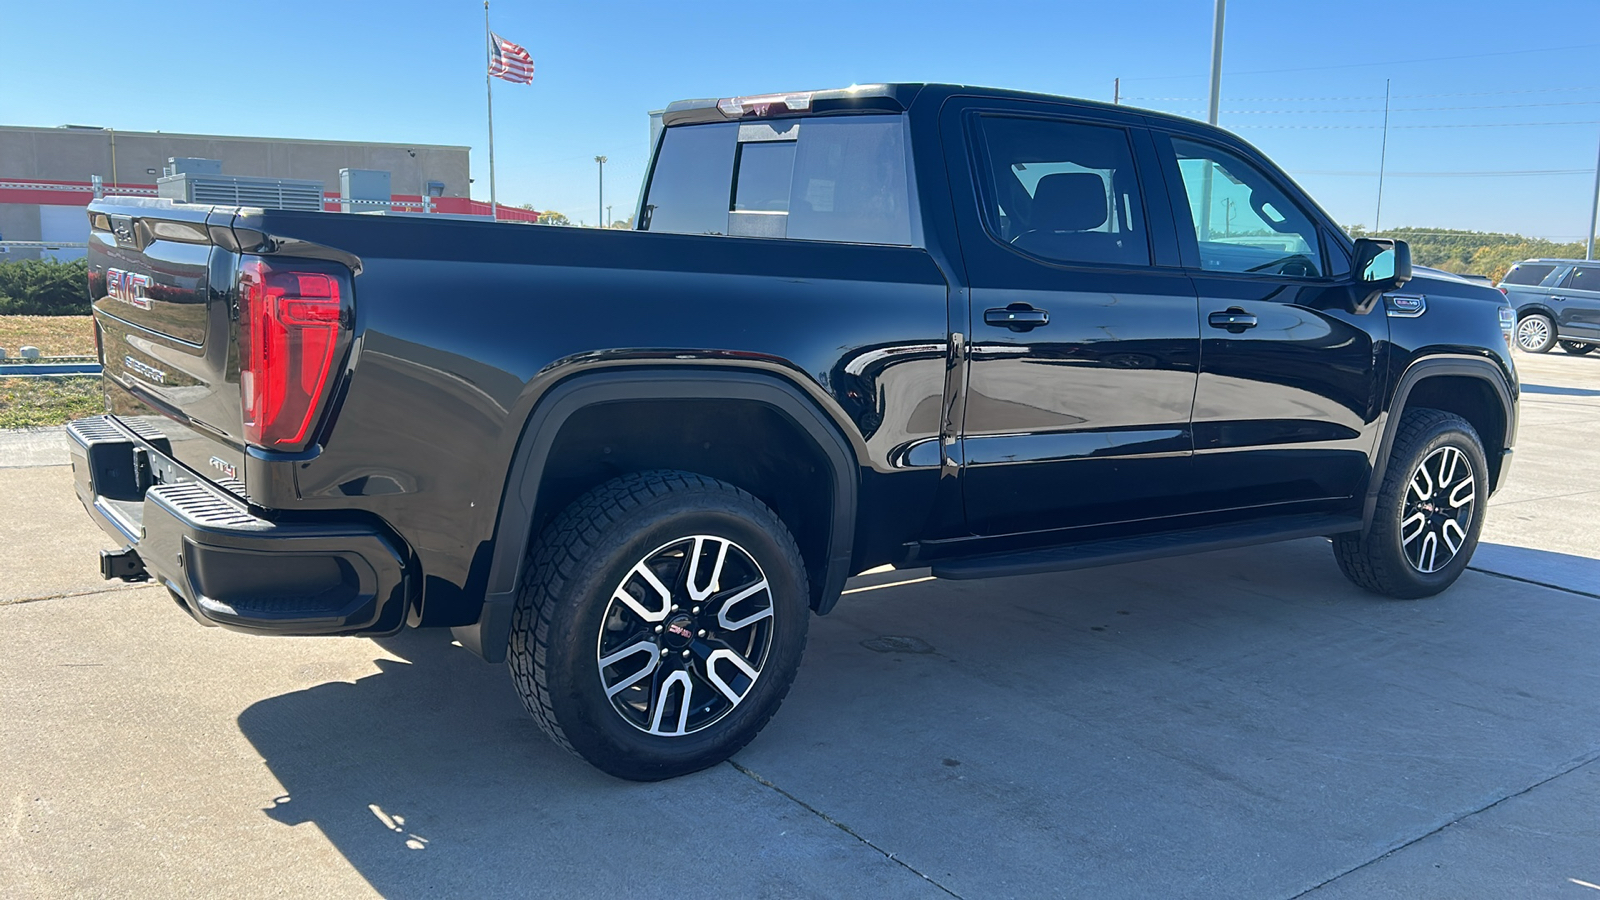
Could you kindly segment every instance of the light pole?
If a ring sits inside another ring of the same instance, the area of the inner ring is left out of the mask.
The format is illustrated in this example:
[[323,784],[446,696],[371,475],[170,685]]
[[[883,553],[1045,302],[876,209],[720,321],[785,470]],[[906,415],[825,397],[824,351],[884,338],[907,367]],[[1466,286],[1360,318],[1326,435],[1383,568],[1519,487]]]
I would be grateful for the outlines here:
[[[1221,68],[1226,0],[1215,0],[1209,99],[1208,106],[1208,123],[1214,126],[1218,124],[1220,101]],[[1211,208],[1213,196],[1213,177],[1214,163],[1207,161],[1202,172],[1202,202],[1200,231],[1202,240],[1210,240],[1211,230]]]
[[1225,10],[1226,0],[1215,0],[1214,19],[1208,115],[1208,123],[1214,125],[1218,123],[1219,112],[1221,71]]
[[598,155],[593,158],[598,165],[599,181],[599,188],[598,192],[599,200],[597,212],[597,221],[603,222],[604,216],[603,166],[609,159],[604,155]]
[[1594,238],[1597,226],[1597,213],[1600,209],[1600,188],[1600,158],[1597,158],[1595,189],[1595,196],[1591,203],[1591,215],[1590,224],[1586,238],[1586,260],[1594,260]]

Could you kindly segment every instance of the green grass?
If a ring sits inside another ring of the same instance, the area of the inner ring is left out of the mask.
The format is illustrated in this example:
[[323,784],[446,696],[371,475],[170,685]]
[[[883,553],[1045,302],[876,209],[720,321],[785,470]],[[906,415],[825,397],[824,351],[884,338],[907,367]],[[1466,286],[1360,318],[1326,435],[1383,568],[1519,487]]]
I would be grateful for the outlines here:
[[60,425],[72,420],[102,413],[105,409],[99,376],[53,378],[0,378],[0,428],[42,427]]

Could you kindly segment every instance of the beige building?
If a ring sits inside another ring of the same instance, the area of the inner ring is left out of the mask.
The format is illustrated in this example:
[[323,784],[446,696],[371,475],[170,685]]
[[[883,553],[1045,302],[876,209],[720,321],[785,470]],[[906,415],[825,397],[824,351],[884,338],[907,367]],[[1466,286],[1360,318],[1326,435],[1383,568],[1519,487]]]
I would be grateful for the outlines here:
[[[171,158],[200,158],[220,161],[222,174],[319,181],[327,195],[338,195],[342,167],[390,172],[390,192],[397,198],[419,198],[433,181],[435,195],[446,198],[470,197],[469,148],[464,146],[336,141],[117,131],[98,127],[34,127],[0,126],[0,241],[83,242],[88,228],[82,209],[90,200],[95,175],[102,180],[105,192],[130,191],[152,195]],[[0,255],[0,260],[37,255],[14,250]]]

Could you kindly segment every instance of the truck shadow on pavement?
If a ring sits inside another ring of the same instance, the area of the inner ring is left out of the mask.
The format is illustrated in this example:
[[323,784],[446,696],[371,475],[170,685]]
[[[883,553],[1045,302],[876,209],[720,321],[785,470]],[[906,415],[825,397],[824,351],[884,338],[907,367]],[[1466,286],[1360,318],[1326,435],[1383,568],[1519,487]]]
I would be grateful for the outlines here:
[[[1339,578],[1324,541],[1301,541],[1268,550],[1235,551],[1100,570],[975,582],[929,582],[848,596],[834,615],[812,621],[812,643],[794,691],[770,727],[736,760],[856,832],[848,832],[732,765],[648,786],[612,779],[554,746],[524,712],[503,667],[486,665],[431,629],[382,640],[376,674],[274,697],[245,709],[237,723],[286,792],[261,799],[266,816],[291,827],[313,825],[384,896],[673,895],[692,882],[717,895],[941,895],[913,871],[921,847],[936,879],[962,893],[1005,882],[1022,894],[1059,892],[1068,872],[1112,895],[1139,895],[1238,863],[1241,881],[1211,881],[1219,895],[1290,895],[1522,784],[1525,777],[1600,746],[1600,703],[1583,686],[1600,673],[1590,648],[1600,640],[1600,606],[1585,598],[1472,572],[1437,602],[1397,603],[1362,594]],[[1572,572],[1592,577],[1600,562],[1564,557]]]

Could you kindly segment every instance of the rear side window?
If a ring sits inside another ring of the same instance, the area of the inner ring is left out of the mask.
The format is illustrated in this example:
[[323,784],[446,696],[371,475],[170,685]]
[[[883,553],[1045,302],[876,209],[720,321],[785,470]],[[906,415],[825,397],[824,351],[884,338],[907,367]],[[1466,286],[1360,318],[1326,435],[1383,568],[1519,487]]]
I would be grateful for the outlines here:
[[1578,266],[1564,279],[1562,287],[1570,289],[1600,292],[1600,267],[1592,266]]
[[908,245],[913,243],[908,180],[907,151],[903,121],[900,116],[865,116],[845,118],[819,118],[806,121],[797,143],[787,231],[789,238],[863,243]]
[[1511,268],[1506,274],[1502,282],[1506,284],[1530,286],[1538,285],[1556,269],[1555,265],[1547,264],[1539,264],[1519,263]]
[[1127,133],[1120,128],[1037,118],[982,116],[978,120],[986,155],[983,211],[990,234],[1020,251],[1054,261],[1092,264],[1149,265],[1150,259],[1143,209]]
[[[914,242],[904,122],[900,116],[853,116],[674,127],[667,129],[647,198],[640,230],[879,244],[910,245]],[[700,133],[711,131],[716,135],[702,138]]]

